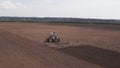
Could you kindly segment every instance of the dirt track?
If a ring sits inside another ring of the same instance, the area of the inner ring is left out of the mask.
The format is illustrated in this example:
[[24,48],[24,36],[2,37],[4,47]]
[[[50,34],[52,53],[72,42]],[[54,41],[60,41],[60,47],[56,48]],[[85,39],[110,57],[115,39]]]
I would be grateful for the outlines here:
[[14,34],[10,33],[6,31],[0,30],[0,68],[94,68],[98,67],[99,68],[99,66],[83,61],[78,59],[74,57],[69,56],[58,52],[49,48],[40,46],[40,43],[27,39],[23,37],[18,36]]
[[[117,68],[116,66],[118,65],[118,67],[119,68],[119,63],[120,63],[119,59],[120,47],[120,30],[118,25],[116,29],[116,26],[95,26],[87,25],[89,26],[83,25],[77,26],[57,25],[36,24],[21,24],[15,23],[11,24],[5,23],[7,24],[0,24],[0,30],[1,28],[0,35],[0,64],[1,68],[16,68],[20,67],[25,68],[81,68],[93,68],[97,66],[97,68],[99,68],[100,67],[96,65],[100,65],[104,66],[107,65],[108,67],[109,68],[113,66],[113,67]],[[70,41],[72,43],[76,43],[74,42],[78,41],[83,44],[88,45],[90,46],[88,47],[84,46],[84,45],[79,48],[74,48],[78,51],[76,52],[73,48],[69,50],[65,49],[65,52],[64,49],[62,51],[70,55],[68,55],[61,53],[46,47],[42,47],[44,39],[51,31],[53,31],[57,32],[62,39],[62,42]],[[112,62],[112,61],[116,64],[111,66],[109,66],[113,63],[109,63],[109,61]],[[109,58],[110,59],[104,61],[105,58]],[[114,55],[110,57],[109,57],[110,55]],[[96,52],[98,53],[93,53]],[[73,53],[75,54],[70,54]]]

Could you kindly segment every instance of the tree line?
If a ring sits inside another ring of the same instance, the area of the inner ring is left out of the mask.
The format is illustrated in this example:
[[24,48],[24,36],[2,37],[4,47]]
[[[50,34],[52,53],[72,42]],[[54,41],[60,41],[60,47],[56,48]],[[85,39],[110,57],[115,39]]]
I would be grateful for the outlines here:
[[39,23],[43,22],[44,24],[44,22],[49,23],[72,23],[85,24],[120,24],[120,20],[108,19],[91,19],[77,18],[56,18],[50,17],[52,18],[47,17],[45,18],[31,17],[0,17],[0,22],[19,22],[23,23],[26,22],[35,23]]

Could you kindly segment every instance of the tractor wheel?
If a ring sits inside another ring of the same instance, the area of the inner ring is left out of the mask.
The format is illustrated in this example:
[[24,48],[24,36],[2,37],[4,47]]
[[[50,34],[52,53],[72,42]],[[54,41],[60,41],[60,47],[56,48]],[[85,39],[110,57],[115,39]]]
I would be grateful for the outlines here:
[[59,37],[58,39],[55,40],[55,43],[59,43],[60,41]]

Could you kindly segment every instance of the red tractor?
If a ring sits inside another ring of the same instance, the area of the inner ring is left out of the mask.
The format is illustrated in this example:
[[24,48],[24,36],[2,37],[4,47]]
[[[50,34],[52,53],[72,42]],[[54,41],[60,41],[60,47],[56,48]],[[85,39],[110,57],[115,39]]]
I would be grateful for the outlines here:
[[59,43],[60,42],[60,38],[57,36],[51,36],[45,39],[45,43]]

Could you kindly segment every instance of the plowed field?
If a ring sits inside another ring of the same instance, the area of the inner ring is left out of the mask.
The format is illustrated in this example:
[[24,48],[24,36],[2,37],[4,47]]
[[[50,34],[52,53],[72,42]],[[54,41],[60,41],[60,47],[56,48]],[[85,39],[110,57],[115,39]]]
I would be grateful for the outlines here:
[[[23,23],[25,24],[17,23],[1,23],[0,26],[0,67],[3,68],[100,68],[104,67],[113,68],[111,67],[119,68],[120,58],[119,59],[120,47],[120,26],[114,25],[116,26],[110,25],[70,25],[58,24],[60,25],[54,24],[33,24]],[[54,50],[48,47],[43,47],[44,43],[43,42],[47,35],[51,32],[55,31],[60,37],[62,41],[60,42],[66,42],[75,43],[76,41],[84,45],[81,46],[81,45],[77,48],[66,48],[58,50]],[[107,58],[108,58],[108,60],[104,60]],[[113,60],[113,64],[112,62]]]

